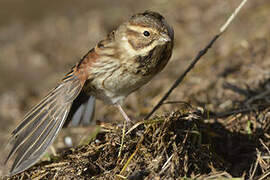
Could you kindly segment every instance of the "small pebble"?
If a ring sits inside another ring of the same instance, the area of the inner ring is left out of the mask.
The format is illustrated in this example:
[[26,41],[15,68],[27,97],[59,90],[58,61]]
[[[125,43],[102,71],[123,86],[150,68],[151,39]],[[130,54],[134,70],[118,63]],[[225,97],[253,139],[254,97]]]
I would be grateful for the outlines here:
[[65,141],[66,146],[71,147],[73,146],[73,143],[71,137],[68,136],[64,138],[64,143]]

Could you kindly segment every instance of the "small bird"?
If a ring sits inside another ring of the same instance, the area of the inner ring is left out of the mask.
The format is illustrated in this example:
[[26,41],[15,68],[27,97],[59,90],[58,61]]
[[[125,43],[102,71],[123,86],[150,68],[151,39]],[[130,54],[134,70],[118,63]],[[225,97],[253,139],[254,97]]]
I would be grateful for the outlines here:
[[174,35],[173,29],[159,13],[151,11],[144,11],[146,12],[136,14],[127,21],[122,24],[115,30],[108,34],[107,38],[101,41],[82,58],[62,80],[56,88],[49,92],[47,96],[26,115],[23,120],[12,133],[9,143],[11,147],[5,161],[6,165],[10,160],[9,176],[14,175],[27,169],[37,162],[54,140],[61,128],[71,122],[74,125],[87,124],[93,116],[95,104],[95,98],[99,99],[108,104],[117,106],[126,121],[131,121],[120,105],[128,95],[141,87],[148,82],[165,67],[172,54]]

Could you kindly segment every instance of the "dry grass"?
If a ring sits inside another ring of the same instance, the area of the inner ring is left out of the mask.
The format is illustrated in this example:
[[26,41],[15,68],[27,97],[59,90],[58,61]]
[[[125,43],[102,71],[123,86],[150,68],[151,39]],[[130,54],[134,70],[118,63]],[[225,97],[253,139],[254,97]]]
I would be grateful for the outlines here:
[[[122,128],[104,124],[94,140],[88,144],[66,150],[58,156],[53,157],[51,161],[45,161],[10,179],[83,179],[87,178],[98,179],[176,179],[182,177],[187,177],[199,179],[210,179],[240,177],[254,179],[258,179],[269,176],[270,159],[269,142],[270,120],[268,110],[269,109],[249,111],[244,113],[237,113],[225,118],[218,118],[217,121],[210,117],[208,112],[204,111],[200,108],[182,108],[181,112],[177,111],[160,117],[156,117],[144,123],[141,123],[132,130],[125,134],[125,139],[120,157],[118,156],[121,144]],[[259,119],[255,119],[255,114],[260,114],[260,118],[262,124],[269,124],[255,129],[250,124],[256,123]],[[246,133],[239,133],[233,129],[240,127],[246,129]],[[238,125],[240,121],[242,125]]]

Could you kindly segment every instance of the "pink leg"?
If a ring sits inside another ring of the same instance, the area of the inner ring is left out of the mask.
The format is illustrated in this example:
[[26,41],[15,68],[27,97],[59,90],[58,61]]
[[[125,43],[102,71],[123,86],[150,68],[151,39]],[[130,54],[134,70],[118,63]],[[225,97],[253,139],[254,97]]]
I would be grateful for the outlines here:
[[117,104],[117,106],[119,110],[125,119],[127,123],[131,123],[131,121],[127,114],[125,113],[120,104]]

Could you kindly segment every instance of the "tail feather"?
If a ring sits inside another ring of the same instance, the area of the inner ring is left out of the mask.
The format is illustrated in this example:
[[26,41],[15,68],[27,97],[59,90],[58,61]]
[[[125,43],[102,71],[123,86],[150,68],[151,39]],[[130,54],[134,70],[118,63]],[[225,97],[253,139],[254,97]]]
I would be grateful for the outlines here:
[[87,126],[91,124],[94,118],[95,110],[95,98],[96,97],[87,95],[83,90],[74,101],[71,107],[71,109],[68,116],[66,121],[65,122],[64,127],[67,127],[68,125],[73,126],[77,126],[81,125],[83,126]]
[[87,105],[85,107],[85,115],[84,115],[82,120],[81,123],[81,124],[85,125],[89,125],[91,122],[93,118],[94,120],[95,108],[95,98],[94,96],[90,96],[89,100],[87,101]]
[[82,89],[82,83],[77,77],[73,75],[69,75],[69,77],[64,79],[60,85],[53,90],[35,107],[26,115],[22,123],[12,132],[12,136],[10,140],[11,149],[6,159],[5,163],[11,161],[12,165],[10,169],[10,175],[16,174],[25,170],[39,160],[42,155],[56,137],[59,131],[62,127],[67,117],[73,102],[79,94]]
[[72,117],[70,124],[73,126],[76,126],[81,125],[86,126],[90,124],[94,118],[95,110],[95,98],[94,96],[90,96],[87,101],[79,106],[79,107]]

